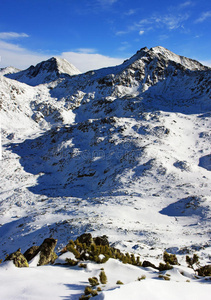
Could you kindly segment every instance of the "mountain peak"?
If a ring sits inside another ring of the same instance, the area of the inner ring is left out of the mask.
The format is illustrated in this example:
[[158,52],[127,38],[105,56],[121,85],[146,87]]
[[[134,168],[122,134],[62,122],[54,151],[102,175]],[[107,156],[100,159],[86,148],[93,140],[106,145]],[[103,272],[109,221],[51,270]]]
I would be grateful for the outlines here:
[[51,57],[51,58],[45,61],[43,61],[39,63],[34,67],[34,66],[29,67],[26,71],[28,71],[29,75],[33,77],[36,77],[40,72],[44,72],[53,73],[53,72],[58,76],[62,74],[73,75],[79,74],[80,72],[76,67],[71,64],[66,60],[61,58],[55,57]]
[[155,61],[158,59],[162,59],[166,61],[167,62],[172,62],[180,65],[187,69],[194,71],[201,70],[207,70],[208,68],[197,61],[193,59],[188,58],[184,56],[178,55],[167,49],[161,46],[157,46],[149,49],[146,47],[142,48],[134,55],[129,59],[124,62],[124,64],[130,65],[134,63],[139,60],[141,60],[145,61],[150,59],[150,61],[155,59]]
[[80,74],[80,71],[66,60],[61,58],[55,57],[51,57],[51,58],[45,61],[43,61],[39,63],[35,66],[31,65],[28,69],[12,74],[6,75],[6,77],[17,80],[19,81],[33,86],[53,81],[59,78],[59,77],[70,76]]
[[160,55],[164,57],[164,58],[179,64],[186,68],[191,70],[194,71],[199,70],[203,70],[207,69],[207,68],[197,61],[193,59],[188,58],[184,56],[178,55],[167,49],[161,46],[158,46],[151,48],[149,51],[159,56]]
[[16,73],[21,71],[21,70],[11,66],[3,68],[0,68],[0,75],[4,75]]
[[56,67],[58,72],[61,74],[63,73],[71,75],[76,75],[81,73],[74,65],[70,63],[65,59],[57,57],[51,57],[50,59],[45,62],[48,62]]

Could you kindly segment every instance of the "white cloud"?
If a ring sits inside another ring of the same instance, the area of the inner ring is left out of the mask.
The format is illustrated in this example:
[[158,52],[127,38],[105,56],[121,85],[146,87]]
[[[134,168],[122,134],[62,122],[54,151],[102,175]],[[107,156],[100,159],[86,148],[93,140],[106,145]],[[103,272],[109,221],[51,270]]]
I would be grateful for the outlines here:
[[[53,52],[47,55],[37,52],[33,52],[12,43],[9,43],[4,41],[0,41],[0,55],[1,67],[13,66],[20,69],[26,69],[31,65],[35,65],[41,61],[46,60],[55,55]],[[89,49],[81,48],[80,51],[74,52],[64,52],[60,54],[56,54],[56,56],[67,59],[71,63],[77,67],[81,72],[85,72],[91,70],[97,69],[110,66],[114,66],[122,63],[125,58],[115,58],[107,56],[102,55],[97,53],[90,53],[97,50],[93,49]]]
[[97,1],[104,5],[108,5],[106,4],[111,5],[114,3],[118,1],[119,0],[99,0]]
[[129,16],[130,16],[136,13],[136,10],[134,9],[130,9],[129,11],[124,14],[124,15]]
[[113,4],[120,0],[93,0],[91,1],[84,1],[84,5],[79,8],[81,9],[76,9],[76,13],[81,16],[81,15],[85,15],[92,14],[90,15],[96,14],[103,13],[101,12],[107,11],[112,9]]
[[123,45],[119,47],[118,50],[120,51],[124,51],[131,47],[131,45],[127,42],[122,42],[121,44]]
[[124,30],[126,31],[117,31],[116,34],[118,36],[124,35],[130,32],[129,30]]
[[93,48],[80,48],[76,50],[76,52],[83,53],[87,53],[91,54],[92,52],[92,54],[97,52],[97,50]]
[[206,61],[202,60],[199,60],[202,64],[206,66],[211,67],[211,60],[204,60]]
[[23,50],[25,49],[20,47],[20,46],[10,43],[3,41],[0,40],[0,47],[1,51],[4,50],[19,52],[25,51]]
[[179,9],[181,9],[185,8],[189,6],[192,6],[194,4],[190,1],[187,1],[179,5]]
[[20,69],[24,69],[29,67],[30,65],[34,65],[40,62],[40,61],[48,59],[49,57],[40,53],[33,52],[14,44],[5,42],[4,41],[0,41],[0,51],[1,63],[1,67],[13,66]]
[[141,35],[155,29],[164,28],[164,27],[169,30],[174,30],[179,28],[183,28],[184,30],[184,26],[183,23],[189,18],[189,14],[185,13],[181,14],[173,14],[169,13],[169,14],[160,15],[156,14],[153,15],[148,18],[141,19],[139,22],[134,23],[126,28],[125,30],[119,31],[116,32],[116,35],[120,35],[119,36],[131,33],[132,32],[136,31]]
[[28,37],[30,36],[25,33],[8,32],[0,32],[0,39],[7,40],[11,39],[22,38]]
[[172,4],[174,5],[171,5],[166,9],[170,12],[174,14],[177,12],[187,10],[187,9],[189,10],[190,8],[195,6],[195,2],[190,1],[186,1],[180,4],[174,3]]
[[190,15],[186,14],[175,16],[171,14],[172,15],[166,15],[162,17],[155,21],[159,23],[159,24],[163,24],[166,25],[168,29],[173,30],[171,29],[176,29],[182,26],[182,23],[190,17],[188,16]]
[[200,17],[194,22],[196,23],[200,23],[205,21],[206,19],[211,17],[211,11],[207,11],[207,12],[202,13]]
[[117,2],[119,0],[97,0],[97,1],[101,6],[105,8],[105,7],[110,6]]
[[162,41],[168,39],[169,37],[170,36],[164,34],[159,36],[160,41]]
[[61,58],[65,58],[67,60],[75,66],[82,72],[87,72],[85,71],[93,70],[105,67],[113,66],[121,64],[125,59],[123,58],[115,58],[95,53],[96,54],[88,53],[66,52],[63,52],[61,55]]

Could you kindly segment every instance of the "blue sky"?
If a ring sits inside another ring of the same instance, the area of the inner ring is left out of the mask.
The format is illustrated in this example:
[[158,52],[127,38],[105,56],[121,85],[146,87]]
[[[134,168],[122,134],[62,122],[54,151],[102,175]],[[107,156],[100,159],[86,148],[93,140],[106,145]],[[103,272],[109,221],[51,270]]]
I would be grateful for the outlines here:
[[211,2],[207,0],[179,1],[172,2],[165,0],[153,1],[111,0],[6,0],[1,0],[0,11],[0,67],[11,65],[22,69],[54,56],[65,58],[82,71],[119,64],[125,59],[131,57],[136,51],[145,46],[149,48],[160,45],[178,54],[199,60],[206,64],[211,66]]

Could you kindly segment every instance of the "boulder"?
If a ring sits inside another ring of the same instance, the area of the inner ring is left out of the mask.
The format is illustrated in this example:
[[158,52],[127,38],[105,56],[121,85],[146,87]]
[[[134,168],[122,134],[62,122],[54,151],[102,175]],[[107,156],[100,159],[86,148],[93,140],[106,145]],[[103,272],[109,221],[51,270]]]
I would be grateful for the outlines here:
[[92,245],[90,244],[93,244],[93,239],[91,234],[89,233],[85,233],[83,234],[76,239],[82,244],[85,243],[88,247]]
[[21,249],[18,249],[17,251],[9,255],[5,260],[6,261],[14,261],[12,262],[16,265],[15,266],[20,268],[23,267],[29,267],[27,260],[21,252]]
[[34,258],[39,252],[39,248],[41,247],[38,246],[34,246],[30,247],[24,254],[25,259],[26,258],[28,262]]
[[38,250],[40,250],[37,252],[40,252],[40,259],[38,265],[39,266],[45,265],[50,263],[54,263],[57,257],[56,253],[54,251],[55,247],[57,243],[57,239],[50,238],[46,238],[41,245]]
[[102,235],[104,236],[94,238],[94,243],[98,246],[109,246],[109,244],[108,239],[106,235]]
[[145,268],[150,267],[156,269],[158,269],[155,265],[148,261],[143,261],[142,266],[143,267]]
[[57,257],[56,253],[54,251],[55,247],[57,243],[57,240],[52,238],[46,238],[40,246],[33,246],[28,249],[24,254],[24,255],[28,262],[32,260],[39,252],[40,254],[40,258],[38,264],[38,266],[45,265],[50,263],[54,263]]
[[211,265],[206,265],[202,267],[200,267],[200,268],[196,270],[199,276],[203,276],[203,277],[207,276],[211,276]]

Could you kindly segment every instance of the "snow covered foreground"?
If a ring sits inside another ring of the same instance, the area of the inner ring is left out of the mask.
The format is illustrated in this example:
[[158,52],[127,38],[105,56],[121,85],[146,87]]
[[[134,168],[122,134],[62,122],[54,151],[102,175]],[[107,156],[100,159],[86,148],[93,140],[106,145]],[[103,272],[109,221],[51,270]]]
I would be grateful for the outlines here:
[[[82,269],[78,267],[69,267],[60,265],[54,266],[49,266],[35,267],[32,262],[29,268],[16,268],[12,262],[4,263],[0,268],[1,289],[0,290],[0,299],[10,300],[11,299],[25,300],[38,299],[54,300],[59,299],[69,299],[78,300],[83,293],[85,287],[89,285],[88,278],[94,276],[98,277],[101,269],[103,266],[108,279],[108,283],[100,286],[102,290],[94,299],[102,299],[115,300],[122,299],[126,300],[131,299],[137,300],[141,299],[150,300],[161,300],[166,299],[175,300],[179,299],[184,300],[189,300],[208,299],[211,291],[210,279],[208,283],[204,280],[195,279],[193,271],[189,268],[181,267],[178,266],[169,271],[161,272],[171,279],[167,281],[159,277],[158,272],[150,268],[142,268],[129,265],[125,265],[116,260],[110,259],[107,263],[100,265],[98,264],[88,263],[86,269]],[[123,285],[118,285],[117,280],[122,281]],[[143,275],[147,278],[138,281]],[[10,288],[8,285],[10,282]]]
[[[211,224],[211,155],[210,150],[211,134],[211,73],[210,69],[193,60],[179,56],[161,47],[156,47],[151,49],[143,48],[120,66],[93,71],[82,74],[71,65],[57,59],[52,59],[23,71],[9,69],[0,71],[1,138],[2,144],[0,209],[0,258],[4,259],[7,253],[15,252],[19,247],[24,251],[33,244],[38,245],[48,236],[58,239],[57,252],[70,240],[85,232],[91,232],[95,235],[106,235],[115,247],[151,260],[161,260],[164,249],[179,256],[185,269],[184,258],[186,254],[198,253],[202,265],[210,264],[211,258],[210,228]],[[87,278],[99,271],[99,265],[90,264],[90,270],[77,270],[60,266],[31,267],[24,269],[17,269],[9,263],[5,263],[0,266],[1,286],[0,299],[48,299],[48,294],[53,299],[78,299],[88,282]],[[175,271],[171,281],[167,282],[159,279],[155,271],[147,271],[133,267],[134,277],[130,274],[130,266],[122,265],[118,274],[113,271],[120,268],[119,263],[110,261],[103,266],[108,274],[108,283],[98,299],[140,299],[140,294],[145,299],[179,299],[197,299],[210,294],[210,285],[194,280],[190,269],[186,270],[188,278]],[[116,280],[121,280],[120,273],[126,276],[122,280],[126,285],[116,288]],[[137,278],[146,272],[147,279],[136,283]],[[16,289],[9,289],[11,277]],[[132,295],[133,291],[138,291],[137,296]],[[185,282],[191,277],[191,282]]]

